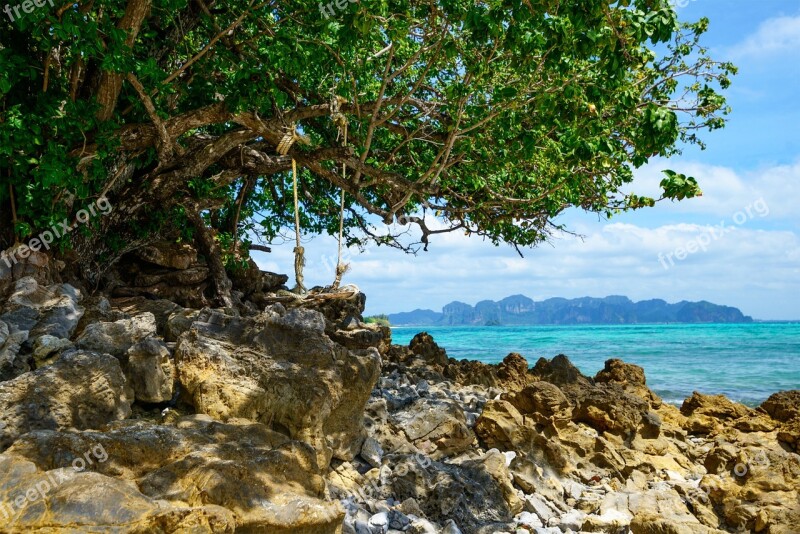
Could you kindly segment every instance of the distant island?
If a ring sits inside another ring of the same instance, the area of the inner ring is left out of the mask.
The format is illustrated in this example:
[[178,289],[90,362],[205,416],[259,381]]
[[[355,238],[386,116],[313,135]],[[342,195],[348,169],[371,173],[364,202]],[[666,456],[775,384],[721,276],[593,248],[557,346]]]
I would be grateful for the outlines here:
[[592,324],[688,323],[753,323],[752,317],[745,316],[738,308],[714,304],[706,301],[695,302],[683,301],[672,304],[660,299],[635,302],[624,296],[610,296],[603,298],[586,297],[573,299],[551,298],[538,303],[523,295],[513,295],[497,302],[485,299],[474,306],[456,301],[446,305],[441,312],[419,309],[409,312],[389,314],[388,319],[392,326],[515,325],[567,325]]

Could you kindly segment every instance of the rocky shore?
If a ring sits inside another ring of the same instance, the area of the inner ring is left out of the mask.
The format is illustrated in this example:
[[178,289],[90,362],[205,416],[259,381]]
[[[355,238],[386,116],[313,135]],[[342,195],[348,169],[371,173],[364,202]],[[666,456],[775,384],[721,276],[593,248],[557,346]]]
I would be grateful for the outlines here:
[[144,252],[150,271],[129,267],[138,283],[100,294],[63,282],[63,268],[39,253],[10,269],[0,263],[0,532],[180,532],[349,533],[366,534],[580,532],[667,534],[732,532],[795,533],[800,529],[800,391],[778,392],[755,410],[720,397],[696,393],[678,408],[665,403],[647,387],[642,368],[613,359],[594,377],[583,376],[564,355],[532,362],[515,353],[496,366],[450,359],[428,334],[417,335],[408,347],[391,344],[390,329],[361,322],[365,299],[269,303],[287,278],[269,273],[251,272],[236,308],[210,308],[194,285],[208,275],[192,256],[164,255],[155,249]]

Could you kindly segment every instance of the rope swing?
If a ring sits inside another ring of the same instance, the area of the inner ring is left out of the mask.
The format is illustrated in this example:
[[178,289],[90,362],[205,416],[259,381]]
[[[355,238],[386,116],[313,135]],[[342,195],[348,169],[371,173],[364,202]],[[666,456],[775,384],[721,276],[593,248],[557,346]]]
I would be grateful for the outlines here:
[[[295,271],[296,285],[292,292],[302,295],[306,293],[306,289],[303,283],[304,279],[303,270],[305,263],[304,248],[301,244],[301,233],[299,209],[298,182],[296,159],[292,158],[293,188],[294,206],[296,245],[294,249],[295,258],[294,265]],[[282,155],[286,155],[295,141],[306,141],[296,130],[296,126],[292,124],[277,146],[277,152]]]
[[[356,297],[360,291],[357,286],[350,284],[340,288],[343,275],[348,272],[350,265],[343,262],[343,238],[345,199],[345,189],[341,188],[338,239],[338,252],[335,279],[329,290],[308,293],[304,285],[303,269],[305,265],[305,252],[301,242],[301,232],[299,206],[298,179],[297,165],[296,161],[292,156],[292,167],[294,210],[295,233],[296,241],[294,251],[295,259],[294,263],[295,271],[296,286],[291,292],[279,291],[273,301],[300,304],[307,302],[321,301],[335,299],[351,299]],[[347,147],[348,137],[348,123],[346,117],[340,111],[341,104],[347,101],[343,98],[335,95],[331,99],[332,120],[338,128],[337,140],[341,137],[343,141],[343,146]],[[297,131],[296,124],[291,124],[287,128],[276,149],[278,153],[285,156],[296,141],[306,144],[310,144],[309,140]],[[342,178],[346,180],[346,164],[342,163]]]

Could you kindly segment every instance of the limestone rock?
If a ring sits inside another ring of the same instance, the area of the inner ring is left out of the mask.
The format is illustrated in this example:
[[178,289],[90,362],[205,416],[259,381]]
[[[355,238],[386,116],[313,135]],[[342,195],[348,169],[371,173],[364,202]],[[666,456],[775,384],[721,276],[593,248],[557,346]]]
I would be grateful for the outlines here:
[[182,532],[233,533],[235,526],[233,513],[218,506],[200,506],[192,508],[184,506],[171,506],[146,497],[132,483],[88,471],[79,471],[71,467],[41,471],[32,463],[6,454],[0,454],[0,515],[4,524],[3,531],[12,534],[34,532]]
[[319,312],[297,308],[287,312],[280,306],[274,306],[255,318],[240,318],[204,310],[189,331],[182,334],[174,352],[179,380],[197,410],[218,419],[241,417],[263,422],[295,439],[305,441],[316,448],[320,465],[327,465],[332,455],[345,460],[351,459],[358,453],[364,434],[362,414],[380,370],[380,358],[376,350],[354,352],[334,343],[324,334],[325,320]]
[[[340,504],[322,501],[325,487],[311,447],[269,430],[264,425],[243,421],[232,424],[217,423],[200,416],[180,418],[174,426],[161,426],[146,422],[121,421],[100,432],[42,431],[27,434],[6,452],[34,463],[42,470],[62,469],[76,458],[87,457],[96,461],[88,468],[97,476],[115,476],[138,492],[130,497],[133,502],[160,502],[176,508],[197,510],[209,507],[221,511],[229,520],[229,531],[279,532],[336,533],[344,515]],[[83,499],[93,495],[87,488],[75,489],[77,498]],[[103,456],[94,454],[100,449]]]
[[119,358],[123,358],[132,346],[146,338],[156,335],[157,329],[154,315],[150,311],[128,319],[123,319],[113,322],[101,322],[88,325],[75,342],[79,348],[110,354]]
[[705,395],[695,391],[692,396],[684,401],[680,410],[682,415],[687,416],[686,429],[692,432],[708,433],[716,429],[725,421],[730,421],[749,416],[752,410],[741,404],[733,402],[722,395]]
[[127,364],[125,368],[125,373],[134,392],[136,400],[149,403],[157,403],[171,400],[173,395],[173,385],[175,377],[174,366],[170,358],[170,353],[165,344],[154,338],[146,338],[134,345],[126,352]]
[[508,394],[503,397],[511,403],[520,413],[532,416],[535,422],[539,424],[546,424],[552,422],[562,422],[570,420],[572,413],[572,407],[564,393],[555,385],[549,382],[539,381],[530,384],[518,392]]
[[5,425],[0,441],[0,450],[5,449],[20,435],[35,429],[97,428],[111,421],[127,417],[130,413],[130,399],[123,373],[117,360],[111,356],[81,351],[72,351],[64,354],[52,364],[0,384],[0,418]]
[[140,259],[156,265],[173,269],[185,270],[197,262],[197,253],[190,245],[172,242],[161,241],[147,245],[136,250],[135,255]]
[[409,349],[416,355],[422,357],[428,364],[446,366],[448,362],[446,351],[437,345],[431,336],[427,332],[422,332],[414,336],[409,345]]
[[413,444],[436,459],[446,456],[459,453],[471,448],[475,440],[475,436],[466,424],[464,413],[458,404],[452,401],[422,398],[403,410],[393,415],[392,420],[395,427],[402,431]]

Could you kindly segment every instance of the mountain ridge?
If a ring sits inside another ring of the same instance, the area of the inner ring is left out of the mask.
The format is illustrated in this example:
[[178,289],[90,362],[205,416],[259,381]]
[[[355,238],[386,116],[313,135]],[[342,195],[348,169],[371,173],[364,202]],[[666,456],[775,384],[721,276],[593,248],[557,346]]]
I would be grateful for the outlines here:
[[701,301],[694,302],[685,300],[675,303],[669,303],[662,299],[652,299],[634,302],[625,296],[613,295],[602,298],[586,297],[571,299],[556,297],[537,302],[522,294],[516,294],[497,301],[483,300],[473,305],[458,301],[448,303],[438,312],[428,309],[418,309],[408,312],[401,312],[388,315],[391,325],[397,326],[517,325],[600,324],[685,323],[753,323],[752,317],[744,315],[738,308]]

